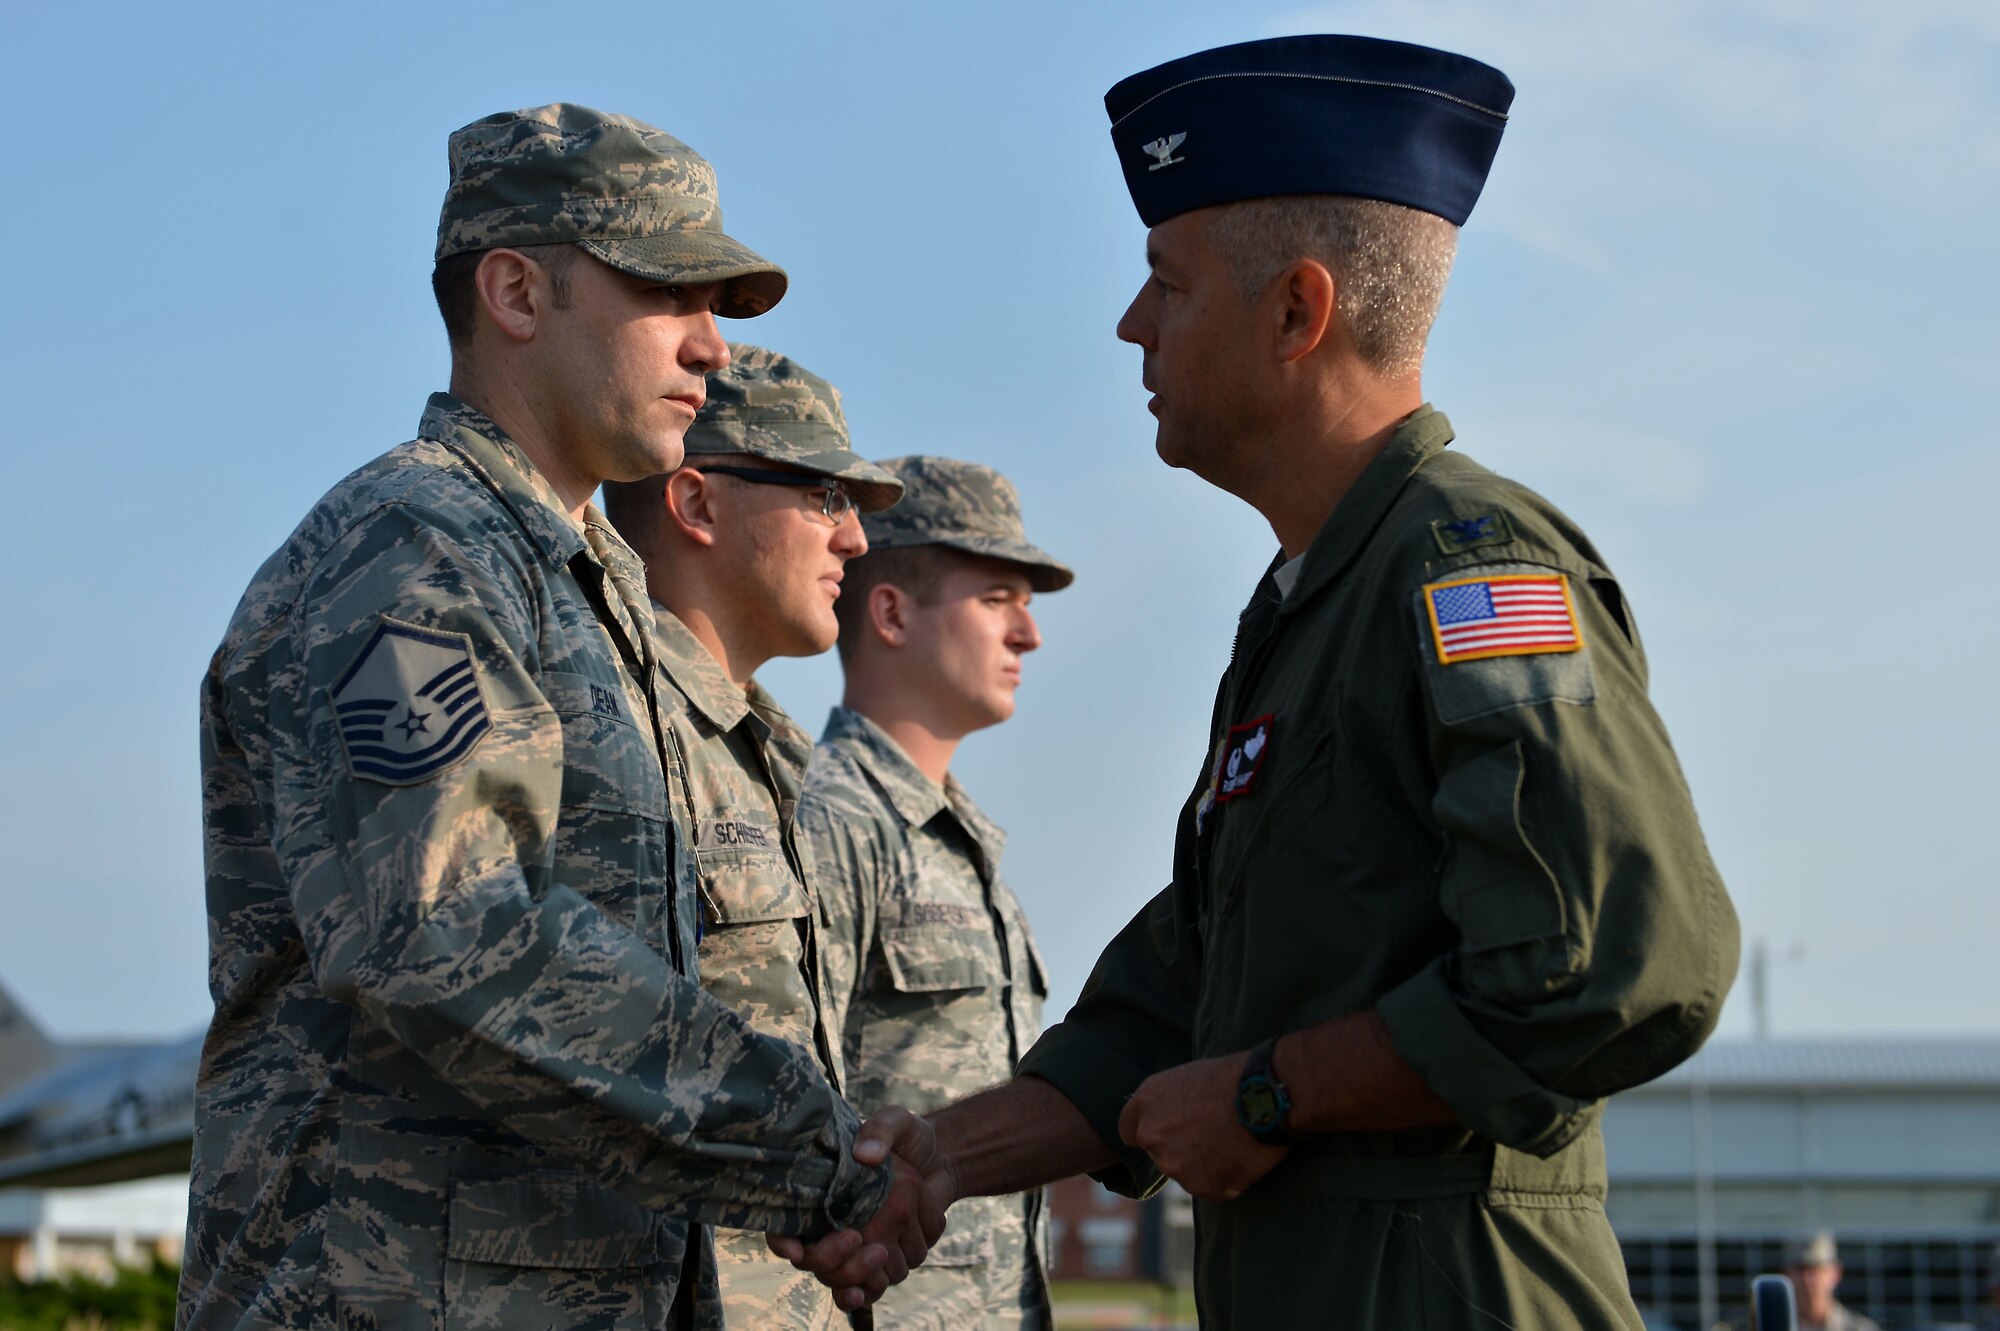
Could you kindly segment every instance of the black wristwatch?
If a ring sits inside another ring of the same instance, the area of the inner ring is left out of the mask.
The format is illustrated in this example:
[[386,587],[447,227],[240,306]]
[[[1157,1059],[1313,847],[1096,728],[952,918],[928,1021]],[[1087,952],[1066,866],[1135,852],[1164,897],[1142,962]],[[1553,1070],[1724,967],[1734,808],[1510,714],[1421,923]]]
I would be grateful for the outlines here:
[[1273,1066],[1273,1057],[1277,1036],[1256,1045],[1249,1053],[1239,1080],[1236,1098],[1236,1111],[1239,1122],[1258,1141],[1268,1145],[1285,1146],[1294,1144],[1298,1139],[1290,1129],[1291,1100],[1285,1087],[1278,1077]]

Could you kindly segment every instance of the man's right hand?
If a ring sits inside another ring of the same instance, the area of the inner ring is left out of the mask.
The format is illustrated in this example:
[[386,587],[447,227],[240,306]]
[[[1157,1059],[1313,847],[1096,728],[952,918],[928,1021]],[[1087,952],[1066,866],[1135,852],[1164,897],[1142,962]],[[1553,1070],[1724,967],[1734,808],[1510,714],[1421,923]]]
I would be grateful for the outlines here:
[[945,1227],[945,1210],[956,1197],[956,1182],[929,1122],[905,1109],[891,1107],[870,1118],[857,1135],[852,1154],[864,1164],[889,1163],[895,1175],[889,1197],[860,1230],[842,1230],[809,1244],[794,1237],[769,1236],[771,1249],[833,1289],[838,1306],[851,1311],[869,1305],[922,1261]]

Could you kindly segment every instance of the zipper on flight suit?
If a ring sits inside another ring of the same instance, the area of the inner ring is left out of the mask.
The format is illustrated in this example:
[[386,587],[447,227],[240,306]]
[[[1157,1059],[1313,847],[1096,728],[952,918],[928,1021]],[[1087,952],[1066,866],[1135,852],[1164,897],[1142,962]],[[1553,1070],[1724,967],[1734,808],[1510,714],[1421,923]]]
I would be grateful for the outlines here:
[[[1212,725],[1205,778],[1212,790],[1222,737],[1236,724],[1238,702],[1251,688],[1276,639],[1281,597],[1264,595],[1260,593],[1242,613],[1232,645],[1230,663],[1221,685],[1221,706]],[[1197,836],[1194,856],[1201,924],[1205,942],[1224,904],[1213,875],[1212,852],[1225,812],[1219,803],[1209,808]],[[1212,996],[1212,987],[1205,984],[1196,1004],[1193,1025],[1197,1048],[1201,1046]],[[1253,625],[1261,630],[1252,640]],[[1203,965],[1208,965],[1205,947]]]

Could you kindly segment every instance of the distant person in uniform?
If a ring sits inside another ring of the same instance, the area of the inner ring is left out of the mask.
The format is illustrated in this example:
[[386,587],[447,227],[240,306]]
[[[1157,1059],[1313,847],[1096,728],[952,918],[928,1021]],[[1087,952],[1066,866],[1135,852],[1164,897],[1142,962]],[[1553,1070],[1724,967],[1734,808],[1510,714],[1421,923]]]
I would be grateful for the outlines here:
[[[686,437],[686,464],[667,475],[604,486],[606,515],[644,561],[652,601],[668,749],[668,804],[697,863],[701,985],[761,1031],[808,1049],[837,1087],[837,1034],[822,1020],[816,916],[796,814],[811,741],[753,676],[771,658],[819,655],[833,645],[843,568],[867,549],[860,513],[893,505],[903,488],[896,478],[852,453],[837,390],[785,356],[755,346],[731,345],[728,365],[709,376],[706,401]],[[826,1288],[771,1253],[762,1233],[724,1228],[715,1238],[726,1324],[766,1331],[824,1331],[847,1324]]]
[[1996,1244],[1988,1256],[1984,1289],[1987,1306],[1982,1325],[1992,1331],[2000,1331],[2000,1244]]
[[[853,1148],[859,1121],[802,1048],[761,1035],[697,984],[694,863],[669,818],[653,625],[640,562],[588,500],[599,485],[673,470],[711,374],[729,359],[715,317],[760,314],[785,292],[785,274],[722,231],[713,168],[684,144],[641,121],[561,104],[487,117],[454,133],[432,282],[452,345],[451,392],[432,396],[413,440],[364,465],[329,491],[253,578],[202,681],[201,756],[213,1015],[199,1071],[189,1219],[178,1327],[721,1327],[707,1223],[815,1234],[841,1228],[845,1259],[890,1278],[921,1255],[943,1220],[910,1167],[860,1163]],[[282,420],[259,426],[284,447]]]
[[[829,1006],[841,1033],[849,1097],[865,1112],[893,1104],[928,1111],[1010,1078],[1039,1031],[1046,979],[1026,915],[1000,873],[1004,836],[954,777],[949,766],[966,736],[1012,717],[1025,656],[1042,642],[1029,602],[1072,582],[1070,569],[1026,540],[1016,490],[999,472],[974,463],[916,455],[883,463],[907,487],[901,504],[863,516],[869,552],[851,563],[837,608],[845,689],[811,758],[801,819],[811,842],[823,915]],[[1019,1195],[961,1202],[931,1259],[874,1309],[876,1328],[1046,1331],[1051,1325],[1044,1260],[1047,1240],[1044,1196],[1038,1187]]]
[[[1003,1195],[1083,1170],[1129,1196],[1178,1180],[1196,1199],[1195,1294],[1204,1327],[1639,1329],[1620,1250],[1604,1212],[1603,1098],[1669,1071],[1708,1037],[1737,966],[1737,927],[1663,724],[1651,705],[1634,612],[1602,554],[1548,501],[1458,452],[1451,423],[1424,401],[1419,370],[1457,242],[1498,147],[1514,89],[1498,70],[1444,51],[1356,37],[1306,36],[1245,43],[1176,60],[1118,83],[1107,95],[1112,141],[1147,234],[1148,277],[1117,327],[1140,351],[1161,457],[1255,506],[1281,546],[1245,608],[1218,695],[1184,704],[1211,720],[1173,843],[1171,883],[1108,946],[1068,1016],[1041,1037],[1012,1081],[935,1114],[943,1196]],[[867,1127],[921,1155],[911,1116],[886,1110]],[[776,1245],[839,1281],[839,1249],[779,1240]]]
[[1799,1331],[1881,1331],[1876,1322],[1850,1310],[1834,1296],[1844,1274],[1833,1232],[1822,1230],[1805,1239],[1788,1244],[1785,1257],[1785,1271],[1796,1289],[1799,1314]]

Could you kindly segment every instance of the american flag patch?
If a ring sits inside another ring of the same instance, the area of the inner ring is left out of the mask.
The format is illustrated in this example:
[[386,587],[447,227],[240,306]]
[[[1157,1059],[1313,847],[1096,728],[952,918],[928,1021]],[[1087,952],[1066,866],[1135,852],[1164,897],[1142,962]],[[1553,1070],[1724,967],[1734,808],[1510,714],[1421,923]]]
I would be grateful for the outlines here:
[[1573,652],[1583,648],[1565,575],[1500,575],[1429,584],[1422,589],[1439,662],[1445,665],[1490,657]]

